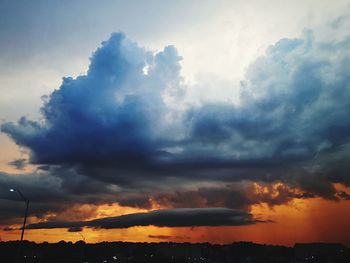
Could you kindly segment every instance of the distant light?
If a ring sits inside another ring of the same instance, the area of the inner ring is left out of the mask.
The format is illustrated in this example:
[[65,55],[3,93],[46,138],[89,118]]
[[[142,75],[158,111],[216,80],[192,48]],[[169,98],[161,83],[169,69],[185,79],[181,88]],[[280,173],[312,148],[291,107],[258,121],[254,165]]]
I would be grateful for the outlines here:
[[10,192],[14,192],[16,190],[12,188],[11,187]]
[[144,75],[148,75],[150,68],[150,67],[148,64],[144,66],[142,70]]

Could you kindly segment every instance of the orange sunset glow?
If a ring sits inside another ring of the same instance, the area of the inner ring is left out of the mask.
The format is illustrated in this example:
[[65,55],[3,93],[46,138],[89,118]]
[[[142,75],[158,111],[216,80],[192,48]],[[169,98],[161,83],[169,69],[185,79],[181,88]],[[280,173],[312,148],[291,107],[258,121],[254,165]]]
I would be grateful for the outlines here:
[[[126,229],[106,230],[86,228],[81,232],[86,241],[92,243],[104,241],[153,242],[163,242],[167,241],[178,242],[207,242],[223,244],[230,243],[237,241],[252,241],[258,243],[292,246],[296,240],[303,243],[324,241],[338,243],[343,243],[349,246],[348,234],[350,230],[349,219],[350,221],[350,203],[345,201],[329,201],[318,198],[308,200],[294,199],[289,204],[276,206],[272,208],[265,204],[253,205],[251,212],[257,217],[263,217],[272,221],[270,222],[248,226],[232,227],[227,226],[215,227],[180,227],[176,228],[149,226],[147,227],[134,227]],[[63,240],[75,242],[83,238],[76,232],[68,232],[63,229],[53,229],[51,230],[34,230],[28,231],[27,235],[28,239],[38,242],[56,242]],[[74,209],[68,213],[60,216],[62,216],[66,219],[73,216],[69,213],[85,213],[81,211],[91,212],[93,210],[94,216],[86,218],[87,219],[141,212],[148,212],[144,209],[137,209],[121,207],[115,204],[90,208],[85,206]],[[3,241],[16,239],[20,231],[2,231],[1,236]],[[321,209],[326,206],[328,209]],[[33,218],[32,221],[38,221]]]

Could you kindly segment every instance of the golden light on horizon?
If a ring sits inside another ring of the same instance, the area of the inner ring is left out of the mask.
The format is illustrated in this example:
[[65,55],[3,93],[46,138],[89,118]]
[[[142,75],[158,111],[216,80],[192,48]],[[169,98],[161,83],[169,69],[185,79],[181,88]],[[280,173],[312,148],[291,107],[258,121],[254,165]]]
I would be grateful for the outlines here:
[[[295,199],[287,204],[279,205],[272,207],[272,208],[265,204],[251,206],[251,213],[257,218],[270,220],[273,222],[259,223],[254,225],[238,226],[200,227],[173,227],[139,226],[122,229],[103,229],[83,228],[82,234],[86,238],[86,242],[92,243],[106,241],[152,242],[162,242],[166,241],[181,242],[206,242],[223,244],[238,241],[250,241],[258,243],[293,246],[295,242],[331,242],[348,244],[348,237],[347,233],[350,233],[350,227],[348,223],[350,219],[350,202],[325,200],[320,198],[313,198],[309,199]],[[76,232],[69,232],[65,229],[43,229],[39,230],[27,230],[24,238],[37,242],[57,242],[62,240],[75,242],[83,238]],[[141,212],[147,212],[147,210],[127,207],[122,207],[114,204],[98,206],[96,211],[91,219],[96,218]],[[19,238],[19,231],[3,231],[2,229],[1,234],[2,240],[14,240]]]

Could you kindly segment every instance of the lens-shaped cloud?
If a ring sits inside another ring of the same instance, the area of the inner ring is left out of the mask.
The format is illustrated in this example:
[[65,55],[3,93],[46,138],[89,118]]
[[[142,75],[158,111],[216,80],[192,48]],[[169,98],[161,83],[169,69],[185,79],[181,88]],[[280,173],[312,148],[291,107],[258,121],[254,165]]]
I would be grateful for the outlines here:
[[174,227],[212,226],[234,226],[254,224],[260,222],[265,222],[261,220],[253,219],[252,215],[243,211],[224,208],[183,208],[181,209],[175,209],[157,210],[145,213],[138,213],[106,218],[97,219],[89,221],[65,222],[42,222],[28,225],[27,229],[40,229],[63,228],[79,231],[83,227],[88,227],[109,229],[116,228],[127,228],[137,226],[145,226]]

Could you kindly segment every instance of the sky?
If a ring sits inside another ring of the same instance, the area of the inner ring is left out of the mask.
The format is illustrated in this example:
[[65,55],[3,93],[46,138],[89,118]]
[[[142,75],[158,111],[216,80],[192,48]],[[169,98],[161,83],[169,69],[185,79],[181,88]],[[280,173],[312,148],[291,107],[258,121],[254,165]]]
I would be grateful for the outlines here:
[[350,165],[350,37],[350,0],[262,1],[45,1],[8,1],[0,0],[0,210],[0,240],[18,240],[25,206],[17,192],[10,192],[11,187],[17,189],[30,201],[29,218],[25,238],[39,242],[76,241],[84,237],[87,242],[114,241],[156,242],[165,241],[226,243],[244,241],[291,246],[299,242],[337,242],[350,246]]

